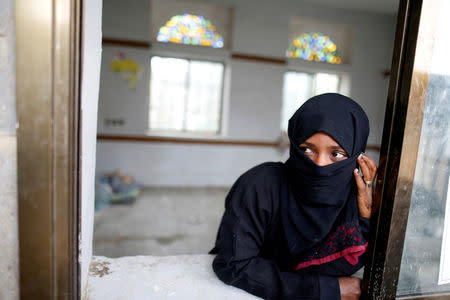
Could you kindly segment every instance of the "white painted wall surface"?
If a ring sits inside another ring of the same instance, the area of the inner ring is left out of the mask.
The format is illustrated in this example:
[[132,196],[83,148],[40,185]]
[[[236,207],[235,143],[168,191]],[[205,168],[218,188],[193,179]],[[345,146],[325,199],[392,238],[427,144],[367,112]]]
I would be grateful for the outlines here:
[[[100,115],[98,121],[98,132],[105,133],[145,135],[147,128],[147,102],[149,91],[149,76],[150,70],[143,65],[142,66],[138,84],[134,90],[128,87],[128,81],[124,79],[123,74],[110,72],[110,63],[114,55],[122,51],[126,52],[127,57],[140,62],[150,61],[150,53],[144,49],[117,47],[104,47],[102,52],[101,77],[101,83],[106,82],[114,88],[100,88],[100,93],[99,98],[104,100],[99,102],[99,108]],[[106,126],[105,120],[105,119],[123,119],[125,122],[124,126]]]
[[[389,78],[383,77],[383,71],[390,68],[396,20],[395,16],[324,7],[310,3],[285,0],[275,2],[267,0],[210,0],[207,2],[233,6],[234,11],[232,45],[231,52],[282,58],[289,43],[290,17],[306,17],[330,23],[349,25],[353,33],[353,42],[351,64],[338,66],[297,62],[294,67],[230,59],[226,61],[230,69],[229,96],[225,98],[227,109],[223,139],[234,139],[276,141],[280,132],[279,127],[282,99],[283,75],[289,68],[345,73],[351,80],[349,95],[367,111],[371,125],[371,132],[368,145],[380,145]],[[239,175],[238,171],[265,161],[284,160],[287,155],[278,153],[276,149],[253,147],[248,150],[243,147],[237,147],[231,151],[229,146],[194,146],[175,144],[153,144],[144,146],[140,144],[99,142],[97,174],[119,168],[133,175],[145,185],[228,185],[231,177]],[[101,79],[99,127],[99,133],[123,133],[140,135],[145,132],[146,123],[142,124],[143,116],[147,114],[149,64],[144,64],[146,70],[142,76],[137,90],[127,90],[114,79],[107,76]],[[124,29],[139,27],[139,36],[148,35],[142,40],[149,40],[149,30],[145,33],[142,27],[149,22],[150,11],[142,13],[148,7],[147,0],[133,0],[131,4],[114,1],[105,10],[104,30],[105,36],[126,39],[136,38],[136,33]],[[125,18],[131,14],[131,10],[139,10],[129,19],[126,27],[118,29],[110,24],[111,16],[118,16],[123,9]],[[102,124],[106,118],[124,118],[125,124],[122,129],[106,129]],[[131,56],[138,58],[150,57],[151,52],[122,47]],[[234,165],[224,169],[220,176],[206,161],[210,161],[209,156],[221,165]],[[112,53],[119,48],[105,47],[105,53]],[[170,158],[179,158],[176,166]],[[113,150],[114,146],[127,151]],[[172,174],[166,170],[178,170]]]
[[0,299],[8,300],[19,299],[19,268],[18,235],[17,158],[16,115],[15,70],[15,37],[14,14],[14,0],[7,0],[5,1],[0,1],[0,184],[0,275]]
[[275,141],[279,138],[280,132],[280,125],[282,98],[282,83],[285,67],[274,64],[265,64],[240,60],[231,60],[231,73],[229,109],[228,119],[228,137],[241,140],[252,140]]
[[[187,144],[183,145],[176,145],[167,143],[115,142],[99,142],[97,146],[97,152],[102,154],[97,156],[97,172],[101,174],[110,171],[112,166],[117,169],[125,170],[134,175],[139,182],[154,186],[231,186],[242,173],[254,166],[267,161],[285,161],[289,154],[288,150],[281,151],[277,148],[265,147],[206,145]],[[369,156],[378,161],[378,152],[368,151]],[[128,159],[130,150],[134,157]],[[173,147],[177,147],[177,151],[171,151]],[[101,166],[106,166],[103,170]]]
[[96,148],[96,132],[99,86],[101,55],[101,40],[102,34],[101,30],[102,2],[101,0],[84,1],[83,10],[82,56],[81,93],[81,169],[82,174],[81,191],[81,218],[82,222],[81,227],[80,259],[81,267],[81,288],[83,292],[86,285],[89,267],[92,255],[93,228],[94,210],[95,182]]
[[[150,19],[150,0],[108,0],[103,2],[103,36],[108,37],[119,37],[130,40],[149,41]],[[102,15],[99,15],[100,20]]]
[[[111,165],[118,169],[125,170],[134,175],[139,182],[159,186],[230,186],[240,174],[252,167],[263,162],[285,160],[288,154],[288,150],[282,153],[275,148],[267,147],[204,145],[189,144],[183,145],[176,145],[165,143],[128,143],[102,142],[97,144],[97,151],[102,154],[97,156],[97,168],[108,167],[96,171],[100,173],[110,170]],[[132,159],[122,159],[129,156],[130,149],[134,155]],[[172,151],[173,147],[177,147],[177,151]]]

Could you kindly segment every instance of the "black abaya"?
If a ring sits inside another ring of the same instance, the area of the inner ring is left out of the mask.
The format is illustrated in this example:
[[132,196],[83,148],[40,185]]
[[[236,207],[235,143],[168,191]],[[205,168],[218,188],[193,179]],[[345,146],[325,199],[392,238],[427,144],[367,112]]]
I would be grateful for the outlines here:
[[[226,283],[243,289],[253,294],[266,299],[340,299],[338,276],[349,276],[362,267],[362,256],[367,246],[368,219],[359,218],[356,197],[357,191],[353,176],[358,155],[365,150],[369,129],[368,118],[358,104],[345,96],[330,93],[313,97],[302,105],[289,121],[290,157],[286,163],[264,163],[244,173],[234,184],[226,198],[225,211],[218,233],[215,247],[212,252],[217,254],[212,266],[218,277]],[[323,132],[331,136],[349,154],[347,159],[325,166],[318,166],[303,153],[299,145],[316,132]]]

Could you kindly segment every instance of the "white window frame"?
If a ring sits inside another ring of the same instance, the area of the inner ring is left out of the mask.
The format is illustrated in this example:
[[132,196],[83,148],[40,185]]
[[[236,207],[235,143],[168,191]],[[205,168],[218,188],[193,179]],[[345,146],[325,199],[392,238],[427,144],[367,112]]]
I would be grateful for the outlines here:
[[284,91],[284,77],[286,73],[290,72],[305,73],[313,75],[313,82],[312,91],[316,90],[315,89],[316,81],[316,75],[319,73],[324,73],[336,75],[339,77],[338,89],[338,93],[345,95],[350,97],[351,83],[350,70],[350,66],[346,65],[332,65],[325,63],[321,62],[317,62],[301,61],[299,59],[289,58],[287,60],[287,65],[286,69],[283,74],[283,85],[282,87],[280,115],[280,128],[281,132],[285,134],[286,132],[281,123],[283,110],[284,100],[283,89]]
[[201,132],[169,130],[155,130],[150,128],[150,118],[151,86],[151,67],[149,68],[147,96],[146,119],[146,128],[148,136],[173,137],[187,137],[213,139],[226,136],[229,96],[230,66],[229,62],[230,58],[230,51],[225,49],[219,49],[204,47],[179,44],[165,43],[155,42],[152,46],[148,62],[150,64],[152,58],[155,56],[166,58],[173,58],[217,63],[223,64],[223,69],[222,84],[220,96],[219,126],[217,132]]

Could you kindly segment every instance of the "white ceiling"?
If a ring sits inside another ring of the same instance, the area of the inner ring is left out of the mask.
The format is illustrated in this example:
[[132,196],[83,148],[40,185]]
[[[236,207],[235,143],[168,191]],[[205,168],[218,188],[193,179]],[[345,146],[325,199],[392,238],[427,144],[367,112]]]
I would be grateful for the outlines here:
[[395,15],[397,12],[399,4],[399,0],[306,0],[304,1],[320,5],[338,8],[353,9],[363,11],[379,13],[390,14]]

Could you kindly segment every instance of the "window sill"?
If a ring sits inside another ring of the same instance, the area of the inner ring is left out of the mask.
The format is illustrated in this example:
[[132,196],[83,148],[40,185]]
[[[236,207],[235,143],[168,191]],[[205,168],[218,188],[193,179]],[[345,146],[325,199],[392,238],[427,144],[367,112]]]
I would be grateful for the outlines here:
[[260,299],[242,290],[225,284],[218,279],[211,267],[214,256],[203,254],[201,255],[159,256],[139,256],[115,258],[98,257],[94,256],[91,263],[88,281],[81,299],[91,300],[98,299],[165,299],[169,297],[173,299],[193,300],[202,299]]

